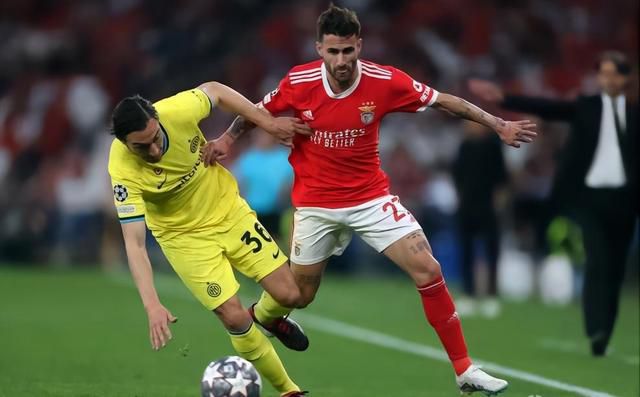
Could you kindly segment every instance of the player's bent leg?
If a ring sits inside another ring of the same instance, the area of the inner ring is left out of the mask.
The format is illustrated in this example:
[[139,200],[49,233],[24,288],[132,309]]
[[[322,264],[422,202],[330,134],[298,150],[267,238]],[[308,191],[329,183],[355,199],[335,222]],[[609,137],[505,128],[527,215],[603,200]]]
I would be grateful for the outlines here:
[[437,333],[451,361],[457,375],[461,374],[469,368],[471,364],[463,334],[460,321],[455,310],[454,304],[441,273],[440,266],[431,253],[431,248],[423,232],[420,230],[412,232],[395,242],[384,251],[385,255],[408,273],[414,280],[418,288],[427,320]]
[[279,317],[286,314],[291,310],[299,306],[301,302],[301,292],[297,285],[287,261],[260,281],[261,285],[268,293],[281,307],[289,309],[289,310],[274,317]]
[[225,328],[231,333],[241,333],[247,330],[252,323],[252,319],[245,310],[243,310],[242,305],[237,295],[235,293],[234,295],[214,309],[213,311],[222,323]]
[[[278,269],[272,278],[265,277],[261,282],[265,290],[258,302],[248,310],[256,322],[261,325],[264,329],[276,337],[287,347],[296,351],[303,351],[308,349],[309,341],[301,326],[288,316],[293,308],[284,306],[274,297],[282,287],[281,282],[286,283],[289,289],[300,290],[296,306],[301,308],[307,306],[313,299],[318,290],[323,272],[328,260],[325,260],[319,263],[310,265],[303,265],[291,264],[291,268]],[[290,278],[296,281],[290,286]]]
[[252,363],[263,377],[272,384],[274,388],[284,395],[297,395],[294,393],[301,393],[300,389],[289,377],[280,359],[269,340],[257,329],[248,313],[242,306],[238,297],[235,295],[213,310],[228,331],[234,348],[240,356]]
[[299,303],[298,308],[305,308],[314,300],[321,283],[323,273],[328,263],[328,259],[321,261],[321,262],[309,265],[302,265],[291,262],[291,270],[296,283],[300,289],[301,297]]
[[[410,275],[416,283],[427,319],[438,335],[451,361],[457,376],[458,383],[462,391],[462,385],[467,384],[467,389],[473,388],[477,391],[498,392],[506,388],[507,382],[490,376],[472,365],[472,361],[469,357],[460,321],[456,312],[454,303],[445,283],[439,264],[432,254],[432,250],[423,232],[419,230],[410,233],[396,241],[384,250],[384,254]],[[464,381],[461,385],[460,378]]]
[[382,252],[410,276],[418,286],[427,285],[442,277],[441,267],[437,260],[433,257],[431,247],[427,239],[422,230],[417,230],[406,235],[393,243]]
[[306,350],[309,345],[309,341],[301,326],[289,317],[290,312],[299,304],[301,295],[288,265],[284,264],[260,281],[265,290],[259,301],[250,308],[249,312],[255,321],[271,334],[276,337],[287,347],[293,350],[300,351]]

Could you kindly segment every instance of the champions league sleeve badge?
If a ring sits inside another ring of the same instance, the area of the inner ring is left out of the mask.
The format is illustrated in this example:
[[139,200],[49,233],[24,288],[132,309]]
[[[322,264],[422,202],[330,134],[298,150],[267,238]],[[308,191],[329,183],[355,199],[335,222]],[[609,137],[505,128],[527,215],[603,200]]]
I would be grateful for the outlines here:
[[127,189],[124,185],[118,184],[116,186],[115,184],[113,190],[115,199],[119,202],[123,202],[127,199],[128,195],[128,193]]

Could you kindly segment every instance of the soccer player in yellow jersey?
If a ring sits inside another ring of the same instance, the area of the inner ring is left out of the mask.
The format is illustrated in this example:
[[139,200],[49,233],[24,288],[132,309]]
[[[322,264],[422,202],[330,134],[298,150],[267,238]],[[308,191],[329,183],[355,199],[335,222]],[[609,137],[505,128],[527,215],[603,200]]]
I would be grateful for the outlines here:
[[[145,224],[152,232],[175,271],[197,299],[208,309],[214,312],[228,331],[233,346],[239,355],[253,363],[258,370],[283,396],[296,397],[306,394],[290,379],[271,343],[256,327],[237,296],[239,286],[233,274],[232,267],[259,282],[270,295],[284,306],[295,307],[300,299],[300,292],[289,269],[287,258],[257,219],[255,213],[239,195],[237,184],[232,174],[219,164],[205,169],[200,150],[206,140],[197,123],[209,115],[214,106],[243,116],[259,125],[278,138],[287,139],[296,133],[310,134],[309,128],[296,118],[274,118],[258,108],[237,92],[219,83],[209,81],[194,89],[182,92],[153,104],[139,96],[125,98],[114,109],[112,117],[112,133],[116,135],[110,151],[109,166],[117,212],[121,223],[130,269],[148,315],[151,345],[157,351],[172,338],[169,325],[177,320],[161,303],[154,287],[151,264],[145,247]],[[286,319],[281,326],[289,329],[292,340],[306,348],[308,341],[301,328],[290,319]]]

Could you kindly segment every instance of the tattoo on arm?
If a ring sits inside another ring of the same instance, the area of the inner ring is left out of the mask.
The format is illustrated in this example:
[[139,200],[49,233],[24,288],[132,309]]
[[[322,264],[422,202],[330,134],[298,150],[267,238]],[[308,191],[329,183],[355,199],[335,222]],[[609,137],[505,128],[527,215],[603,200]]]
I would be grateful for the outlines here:
[[256,127],[256,125],[250,121],[245,119],[243,116],[237,116],[234,120],[229,128],[228,127],[227,133],[236,141],[241,135],[250,130]]
[[453,114],[465,119],[474,121],[492,128],[494,129],[503,125],[506,123],[501,119],[490,114],[473,104],[461,98],[451,95],[452,101],[445,104],[439,104],[439,106]]

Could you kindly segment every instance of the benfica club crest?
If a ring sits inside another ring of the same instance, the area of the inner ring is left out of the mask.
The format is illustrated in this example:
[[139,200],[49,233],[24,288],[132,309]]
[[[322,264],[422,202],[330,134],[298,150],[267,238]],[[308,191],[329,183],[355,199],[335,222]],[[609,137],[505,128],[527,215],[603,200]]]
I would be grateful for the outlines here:
[[374,111],[376,107],[373,102],[364,102],[361,107],[357,107],[361,112],[361,119],[362,123],[366,125],[370,124],[373,120],[375,115]]

